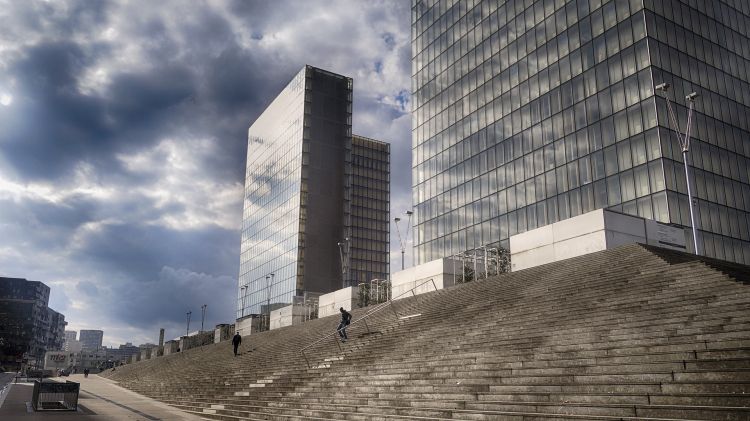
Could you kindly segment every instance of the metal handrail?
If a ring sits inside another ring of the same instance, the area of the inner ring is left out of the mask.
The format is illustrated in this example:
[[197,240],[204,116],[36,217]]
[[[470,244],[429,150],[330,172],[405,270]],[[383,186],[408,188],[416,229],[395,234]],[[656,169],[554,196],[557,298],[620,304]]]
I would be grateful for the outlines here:
[[[393,297],[386,302],[379,304],[362,316],[348,325],[341,329],[337,329],[332,333],[333,337],[339,348],[341,350],[341,346],[336,336],[340,331],[361,321],[363,321],[369,334],[370,331],[369,326],[367,323],[366,319],[372,315],[380,311],[386,307],[390,306],[390,307],[398,319],[399,315],[393,307],[393,301],[411,292],[413,296],[417,296],[415,290],[425,285],[431,281],[436,292],[438,290],[435,283],[434,278],[431,278],[426,281],[400,294],[397,297]],[[314,342],[302,348],[301,352],[310,369],[310,363],[304,351],[317,345],[328,338],[330,334],[325,334]]]

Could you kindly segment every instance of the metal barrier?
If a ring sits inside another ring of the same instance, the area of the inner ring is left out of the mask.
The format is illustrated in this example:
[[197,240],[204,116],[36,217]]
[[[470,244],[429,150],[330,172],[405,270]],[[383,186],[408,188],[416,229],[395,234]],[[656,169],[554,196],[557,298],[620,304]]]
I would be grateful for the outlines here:
[[68,381],[64,383],[35,381],[34,386],[32,400],[32,406],[35,411],[76,411],[80,387],[79,383]]
[[[396,297],[392,298],[388,301],[378,305],[361,317],[351,323],[343,329],[347,329],[360,322],[363,322],[366,328],[368,333],[371,333],[367,320],[372,315],[379,312],[387,307],[391,308],[391,309],[398,320],[399,316],[395,308],[394,300],[399,298],[411,292],[413,296],[416,296],[416,290],[421,287],[431,282],[432,282],[435,291],[438,291],[433,277],[430,279],[411,289],[400,294]],[[305,353],[305,351],[317,345],[328,338],[330,334],[325,334],[316,341],[301,349],[301,352],[309,368],[311,367],[310,362]],[[337,336],[342,329],[337,329],[332,334],[333,339],[338,346],[340,351],[342,351],[342,349]]]

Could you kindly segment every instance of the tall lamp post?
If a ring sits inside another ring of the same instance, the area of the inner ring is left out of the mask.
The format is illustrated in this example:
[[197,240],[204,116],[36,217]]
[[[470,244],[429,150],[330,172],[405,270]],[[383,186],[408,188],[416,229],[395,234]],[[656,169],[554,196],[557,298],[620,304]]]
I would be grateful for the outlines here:
[[[337,244],[339,249],[340,255],[341,266],[342,276],[342,288],[346,288],[348,265],[345,263],[348,259],[348,255],[349,249],[348,249],[350,238],[346,237],[343,242],[338,242]],[[348,247],[347,248],[346,253],[344,250],[344,246]],[[347,256],[347,259],[345,259],[345,252]]]
[[242,295],[241,300],[241,318],[244,317],[244,313],[245,305],[246,294],[248,287],[247,285],[243,285],[242,287],[241,285],[241,291]]
[[675,133],[682,150],[686,181],[692,232],[695,254],[701,255],[698,244],[691,184],[689,169],[688,155],[690,143],[690,138],[695,99],[699,96],[696,92],[689,93],[685,98],[689,105],[687,124],[684,135],[682,135],[679,129],[679,123],[670,101],[668,93],[670,86],[668,83],[661,83],[654,88],[663,93],[667,103],[670,124]]
[[202,311],[201,328],[201,332],[205,331],[204,330],[204,322],[207,308],[207,304],[205,304],[201,306]]
[[273,282],[274,274],[275,273],[271,273],[266,275],[267,293],[267,305],[266,309],[267,315],[267,329],[270,330],[270,314],[271,310],[270,307],[271,293],[270,288]]
[[187,318],[186,337],[189,333],[189,329],[191,316],[192,312],[190,311],[189,310],[186,314]]
[[410,223],[413,212],[411,211],[406,211],[404,215],[408,216],[407,229],[405,236],[403,239],[400,232],[399,224],[398,223],[402,220],[396,216],[394,219],[398,236],[399,238],[401,252],[402,262],[401,269],[404,270],[405,254],[405,244],[407,243],[411,225]]

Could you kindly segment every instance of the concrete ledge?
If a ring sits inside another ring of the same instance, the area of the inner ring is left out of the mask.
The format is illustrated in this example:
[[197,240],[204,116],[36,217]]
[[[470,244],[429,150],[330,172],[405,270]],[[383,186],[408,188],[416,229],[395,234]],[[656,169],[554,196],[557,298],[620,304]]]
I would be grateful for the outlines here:
[[570,258],[634,243],[643,243],[685,251],[686,247],[686,233],[684,228],[676,227],[646,219],[602,209],[594,211],[510,237],[511,267],[515,271]]

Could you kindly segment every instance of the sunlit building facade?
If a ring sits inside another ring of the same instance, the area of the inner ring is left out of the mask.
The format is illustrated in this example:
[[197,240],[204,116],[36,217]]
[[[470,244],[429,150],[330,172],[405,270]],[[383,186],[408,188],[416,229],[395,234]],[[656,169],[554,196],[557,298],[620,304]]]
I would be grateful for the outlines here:
[[[293,303],[293,297],[330,292],[354,284],[360,273],[381,275],[384,263],[387,274],[387,254],[379,254],[382,237],[377,235],[383,226],[357,225],[369,217],[382,223],[384,210],[386,226],[388,217],[387,167],[384,186],[381,182],[383,167],[375,164],[389,159],[382,155],[383,146],[377,141],[353,140],[351,131],[352,109],[352,79],[307,65],[273,101],[249,129],[239,280],[237,294],[237,318],[259,314],[267,314],[270,310]],[[377,217],[370,210],[380,212]]]
[[485,245],[508,245],[509,236],[602,208],[690,227],[686,182],[679,145],[670,128],[665,102],[653,86],[670,82],[682,130],[687,122],[686,94],[697,91],[692,148],[700,248],[707,255],[750,264],[750,184],[750,128],[747,117],[750,103],[749,3],[737,1],[692,2],[676,0],[577,0],[497,1],[413,0],[412,7],[413,93],[413,200],[415,207],[415,251],[418,264]]

